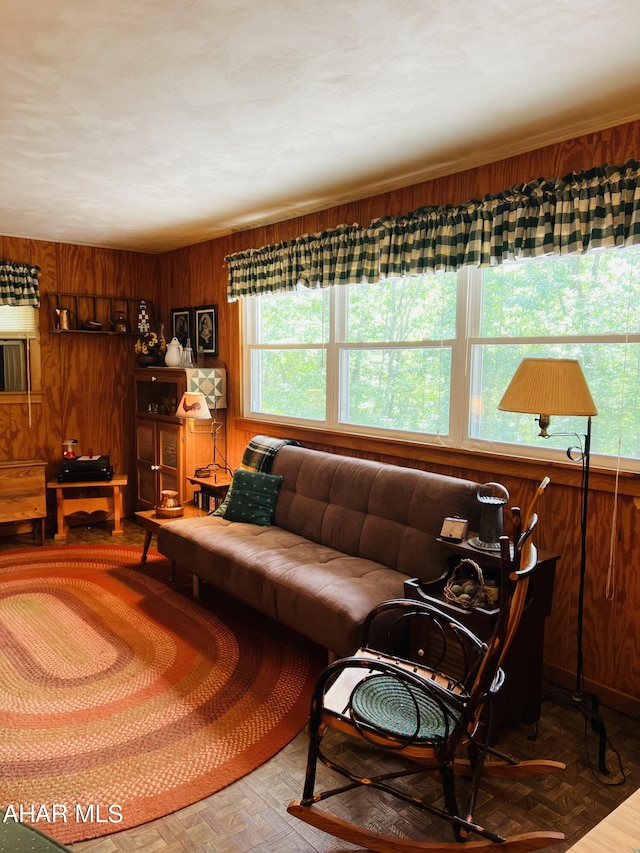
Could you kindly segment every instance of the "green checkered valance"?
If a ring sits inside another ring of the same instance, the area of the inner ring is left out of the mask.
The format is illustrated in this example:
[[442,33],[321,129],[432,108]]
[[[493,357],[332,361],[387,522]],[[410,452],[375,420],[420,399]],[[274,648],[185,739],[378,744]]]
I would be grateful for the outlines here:
[[38,276],[40,271],[39,267],[16,262],[0,260],[0,305],[40,307]]
[[457,206],[424,207],[406,215],[380,218],[367,227],[343,225],[334,230],[303,236],[291,241],[235,254],[226,258],[229,270],[228,299],[269,292],[295,289],[298,282],[314,288],[344,283],[374,282],[387,277],[455,270],[466,265],[485,267],[542,255],[582,253],[595,249],[640,244],[640,207],[639,162],[630,160],[623,166],[605,166],[555,179],[540,179]]
[[295,290],[299,283],[312,287],[325,287],[337,284],[379,280],[380,263],[378,242],[372,229],[343,225],[334,230],[302,236],[291,241],[235,254],[226,258],[229,269],[228,295],[230,299],[276,291]]

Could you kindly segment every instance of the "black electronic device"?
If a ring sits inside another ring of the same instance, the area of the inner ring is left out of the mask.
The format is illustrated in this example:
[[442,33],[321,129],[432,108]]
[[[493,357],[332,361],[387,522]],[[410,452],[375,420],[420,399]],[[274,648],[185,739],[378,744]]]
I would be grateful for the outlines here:
[[71,459],[63,458],[60,471],[58,478],[59,482],[69,482],[110,481],[113,476],[113,468],[110,464],[108,455],[93,456],[79,457]]

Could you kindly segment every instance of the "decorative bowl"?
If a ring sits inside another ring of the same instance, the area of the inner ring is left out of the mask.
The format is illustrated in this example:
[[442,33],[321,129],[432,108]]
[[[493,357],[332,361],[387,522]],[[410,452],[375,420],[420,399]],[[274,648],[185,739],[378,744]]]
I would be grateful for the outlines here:
[[155,507],[156,515],[160,517],[167,518],[181,517],[184,513],[184,507],[179,503],[178,492],[174,490],[162,490],[160,496],[160,503]]
[[162,507],[159,505],[155,507],[155,512],[156,516],[163,518],[178,518],[184,516],[184,508],[182,505],[174,507]]

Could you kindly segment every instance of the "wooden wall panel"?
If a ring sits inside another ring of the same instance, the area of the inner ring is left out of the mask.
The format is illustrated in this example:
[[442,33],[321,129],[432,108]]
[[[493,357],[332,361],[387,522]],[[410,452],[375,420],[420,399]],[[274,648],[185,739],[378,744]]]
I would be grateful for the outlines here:
[[[47,478],[57,477],[62,451],[62,441],[68,438],[78,438],[80,450],[108,453],[116,471],[132,475],[134,458],[133,431],[133,371],[135,367],[134,338],[89,333],[64,335],[53,333],[45,294],[57,291],[157,299],[159,258],[136,253],[2,237],[0,247],[2,258],[31,263],[41,267],[40,280],[41,297],[40,326],[43,396],[41,402],[32,404],[32,426],[28,422],[27,404],[0,404],[0,460],[42,457],[47,463]],[[133,489],[128,489],[125,498],[125,512],[133,513]],[[52,496],[49,496],[49,528],[55,524]]]

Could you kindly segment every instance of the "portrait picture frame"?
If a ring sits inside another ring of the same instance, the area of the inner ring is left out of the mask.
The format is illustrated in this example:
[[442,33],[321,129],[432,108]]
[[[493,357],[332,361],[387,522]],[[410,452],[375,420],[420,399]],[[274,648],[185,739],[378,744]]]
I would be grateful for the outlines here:
[[192,337],[192,344],[195,352],[211,355],[217,355],[218,347],[218,338],[217,305],[212,305],[208,306],[198,306],[193,309],[194,324],[193,322],[194,339]]
[[170,339],[177,338],[181,345],[185,347],[188,339],[192,337],[192,312],[190,308],[176,308],[171,310],[171,330]]

